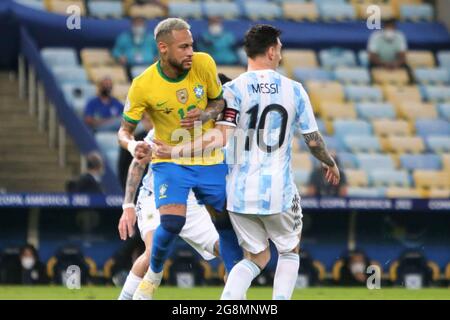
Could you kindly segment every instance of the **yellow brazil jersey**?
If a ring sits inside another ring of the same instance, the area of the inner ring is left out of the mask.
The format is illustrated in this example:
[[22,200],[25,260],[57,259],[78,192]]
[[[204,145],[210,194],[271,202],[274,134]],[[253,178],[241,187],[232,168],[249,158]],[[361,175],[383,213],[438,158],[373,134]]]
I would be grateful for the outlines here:
[[[221,98],[222,94],[222,88],[218,77],[215,63],[211,56],[205,53],[197,52],[193,56],[193,60],[191,69],[176,79],[169,78],[163,73],[159,61],[149,67],[140,75],[134,79],[128,93],[127,101],[125,105],[123,117],[129,122],[136,123],[141,119],[144,112],[149,114],[154,125],[156,139],[174,146],[181,141],[186,142],[185,138],[192,139],[195,133],[199,133],[200,129],[193,129],[186,131],[180,125],[180,120],[184,118],[187,112],[194,108],[205,109],[209,100]],[[152,163],[163,162],[172,162],[184,165],[211,165],[223,162],[223,153],[219,150],[215,150],[207,156],[194,158],[166,159],[153,159]],[[214,121],[210,120],[202,125],[202,133],[214,127]]]

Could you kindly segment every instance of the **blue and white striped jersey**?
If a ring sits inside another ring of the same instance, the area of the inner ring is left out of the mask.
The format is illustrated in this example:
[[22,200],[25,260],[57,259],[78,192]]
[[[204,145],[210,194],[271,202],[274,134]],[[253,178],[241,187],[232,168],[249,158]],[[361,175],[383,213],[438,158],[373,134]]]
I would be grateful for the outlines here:
[[227,104],[221,119],[216,123],[236,126],[235,134],[227,146],[226,160],[229,165],[230,171],[227,182],[227,209],[232,212],[263,215],[274,214],[287,211],[291,207],[293,198],[298,192],[293,177],[291,166],[291,146],[295,130],[300,129],[302,134],[313,132],[318,130],[309,98],[302,85],[272,70],[260,70],[246,72],[224,86],[224,98]]

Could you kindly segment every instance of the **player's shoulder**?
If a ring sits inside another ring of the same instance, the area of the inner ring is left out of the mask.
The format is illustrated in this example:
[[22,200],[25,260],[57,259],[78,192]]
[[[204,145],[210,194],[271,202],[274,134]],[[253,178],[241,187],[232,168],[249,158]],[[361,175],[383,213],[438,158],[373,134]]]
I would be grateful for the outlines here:
[[202,64],[214,62],[214,60],[211,55],[205,52],[194,52],[193,57],[193,64],[194,68],[196,66],[201,68],[202,66]]
[[133,85],[139,86],[145,83],[147,83],[148,85],[149,80],[153,79],[154,76],[158,73],[157,66],[157,62],[156,62],[150,66],[144,70],[144,71],[134,78],[133,79]]

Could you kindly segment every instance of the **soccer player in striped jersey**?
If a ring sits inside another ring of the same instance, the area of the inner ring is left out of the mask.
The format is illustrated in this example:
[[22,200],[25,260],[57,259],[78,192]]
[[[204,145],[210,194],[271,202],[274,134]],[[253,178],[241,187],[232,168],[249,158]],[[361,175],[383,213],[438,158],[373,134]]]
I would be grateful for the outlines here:
[[229,275],[221,299],[242,299],[252,282],[266,266],[270,258],[269,239],[275,244],[279,255],[274,281],[273,299],[290,299],[296,282],[299,265],[299,247],[302,225],[302,216],[299,196],[293,177],[291,166],[291,145],[295,130],[300,129],[312,154],[322,162],[326,179],[329,183],[338,184],[340,177],[339,170],[334,160],[330,155],[318,130],[309,98],[302,85],[276,72],[281,58],[281,50],[280,31],[269,25],[255,25],[246,33],[244,45],[248,58],[248,71],[224,86],[224,95],[227,105],[222,114],[222,118],[216,121],[216,130],[207,133],[192,143],[171,147],[157,141],[158,147],[156,153],[160,156],[177,157],[187,151],[196,152],[220,147],[228,143],[226,156],[229,169],[227,184],[227,206],[234,229],[245,254],[245,258],[235,265]]

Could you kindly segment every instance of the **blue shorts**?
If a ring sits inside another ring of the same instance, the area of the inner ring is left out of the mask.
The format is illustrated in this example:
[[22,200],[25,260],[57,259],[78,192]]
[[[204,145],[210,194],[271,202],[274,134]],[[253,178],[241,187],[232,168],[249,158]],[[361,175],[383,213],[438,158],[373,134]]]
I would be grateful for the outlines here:
[[220,212],[224,211],[226,198],[226,176],[228,172],[228,166],[224,163],[213,165],[180,165],[167,162],[153,164],[152,167],[154,182],[154,186],[156,209],[163,205],[174,204],[182,204],[186,205],[190,189],[192,189],[197,199],[203,204],[212,206],[216,211]]

